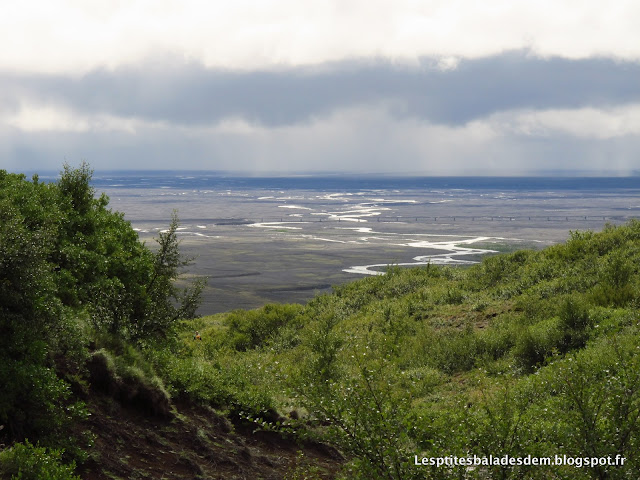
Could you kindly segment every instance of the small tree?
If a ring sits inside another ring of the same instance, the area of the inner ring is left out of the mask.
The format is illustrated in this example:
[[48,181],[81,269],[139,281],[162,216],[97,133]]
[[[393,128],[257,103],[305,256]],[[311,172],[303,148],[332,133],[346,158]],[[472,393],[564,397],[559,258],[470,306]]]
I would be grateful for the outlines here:
[[157,241],[158,249],[153,255],[152,273],[146,289],[150,299],[149,308],[143,320],[137,326],[137,335],[163,335],[177,319],[194,318],[201,299],[201,293],[205,285],[205,279],[195,280],[191,285],[181,289],[176,286],[176,281],[179,277],[181,269],[191,264],[194,259],[180,255],[177,233],[179,222],[177,214],[174,210],[168,230],[160,233]]
[[198,280],[182,290],[175,285],[182,268],[190,264],[192,260],[180,254],[177,236],[178,218],[174,211],[168,230],[160,233],[157,240],[159,248],[154,252],[143,244],[123,214],[108,209],[109,199],[104,194],[97,198],[90,184],[93,172],[85,162],[75,169],[65,165],[57,185],[62,227],[57,246],[53,251],[54,263],[59,265],[58,280],[60,296],[65,304],[87,309],[96,328],[123,337],[138,340],[151,337],[163,337],[177,319],[195,317],[205,281]]

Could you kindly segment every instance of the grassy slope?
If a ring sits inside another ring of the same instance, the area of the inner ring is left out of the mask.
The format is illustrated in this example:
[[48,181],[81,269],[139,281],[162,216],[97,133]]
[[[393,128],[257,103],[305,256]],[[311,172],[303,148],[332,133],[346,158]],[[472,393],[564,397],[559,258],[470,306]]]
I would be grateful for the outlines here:
[[[424,268],[407,270],[393,269],[385,276],[367,278],[336,288],[333,294],[318,297],[306,305],[269,305],[254,311],[236,311],[184,322],[177,343],[145,351],[180,413],[171,421],[152,425],[157,434],[196,439],[176,464],[192,470],[189,474],[215,479],[216,468],[227,468],[226,478],[251,473],[254,478],[334,478],[339,461],[327,451],[318,452],[317,439],[337,446],[348,460],[341,474],[346,478],[454,478],[463,473],[472,478],[631,478],[639,469],[640,372],[638,315],[640,222],[608,229],[600,233],[574,233],[568,243],[537,252],[523,251],[493,257],[470,269]],[[622,454],[627,458],[626,467],[484,467],[474,471],[411,466],[414,453],[420,456],[457,455],[546,455],[600,456]],[[265,469],[243,463],[243,444],[252,440],[254,431],[286,438],[279,451],[264,452],[267,444],[256,440],[250,458],[265,458]],[[103,457],[96,459],[94,473],[103,464],[113,438],[99,430],[110,421],[103,407],[93,406],[104,421],[94,424]],[[209,429],[224,414],[237,431]],[[199,451],[208,448],[229,460],[220,466]],[[296,444],[309,453],[295,466]],[[197,329],[203,340],[192,338]]]

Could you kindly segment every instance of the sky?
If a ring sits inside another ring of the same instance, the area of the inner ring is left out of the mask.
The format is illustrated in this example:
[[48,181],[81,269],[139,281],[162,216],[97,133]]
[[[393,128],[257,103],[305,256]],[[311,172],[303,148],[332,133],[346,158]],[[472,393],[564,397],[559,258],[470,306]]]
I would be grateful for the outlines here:
[[59,171],[64,163],[88,162],[96,171],[125,169],[220,170],[254,175],[331,172],[439,175],[640,174],[640,3],[636,0],[485,0],[233,0],[44,0],[0,1],[0,166],[9,171]]

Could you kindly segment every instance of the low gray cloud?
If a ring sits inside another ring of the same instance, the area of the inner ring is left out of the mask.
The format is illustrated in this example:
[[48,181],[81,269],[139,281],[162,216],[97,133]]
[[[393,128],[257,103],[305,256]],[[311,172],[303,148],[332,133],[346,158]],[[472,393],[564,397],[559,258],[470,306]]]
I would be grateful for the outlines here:
[[383,108],[363,108],[342,111],[306,124],[276,128],[256,127],[238,131],[213,128],[180,129],[168,125],[141,127],[134,132],[116,131],[57,132],[53,131],[20,132],[0,127],[1,153],[0,167],[12,170],[57,170],[65,160],[75,164],[84,159],[98,170],[127,169],[174,169],[219,170],[257,173],[324,172],[374,172],[398,174],[473,175],[517,175],[556,170],[624,174],[639,169],[637,152],[640,147],[640,136],[628,135],[605,139],[568,137],[557,135],[540,137],[495,134],[484,122],[476,122],[462,128],[424,123],[411,118],[399,119],[393,117]]
[[183,125],[209,125],[230,117],[241,117],[252,123],[268,126],[281,126],[307,122],[337,110],[365,105],[392,104],[392,112],[399,117],[413,116],[437,124],[460,125],[504,110],[595,107],[609,107],[640,101],[640,64],[605,58],[574,60],[559,58],[538,58],[525,51],[515,51],[496,56],[460,61],[456,69],[440,70],[435,59],[425,59],[417,66],[397,65],[382,61],[347,61],[313,67],[300,67],[269,71],[231,71],[208,69],[198,64],[172,60],[156,61],[111,70],[101,69],[76,78],[52,75],[21,75],[13,73],[0,73],[0,106],[6,110],[18,109],[21,101],[61,106],[86,114],[103,114]]

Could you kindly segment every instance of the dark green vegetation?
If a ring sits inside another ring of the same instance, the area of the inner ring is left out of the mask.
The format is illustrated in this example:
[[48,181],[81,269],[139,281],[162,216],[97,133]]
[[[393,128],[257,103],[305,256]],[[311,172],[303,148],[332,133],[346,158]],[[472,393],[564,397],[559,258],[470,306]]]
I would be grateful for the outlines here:
[[[488,258],[474,268],[390,268],[385,276],[366,278],[334,289],[333,294],[318,296],[306,305],[268,305],[259,309],[184,320],[194,315],[199,285],[182,293],[174,284],[182,261],[175,236],[176,218],[153,251],[142,244],[122,215],[108,210],[106,197],[96,199],[89,185],[90,173],[86,167],[65,170],[57,184],[48,185],[0,172],[0,385],[0,426],[6,448],[0,452],[0,477],[70,479],[74,472],[84,478],[220,478],[355,479],[465,478],[598,479],[637,478],[640,467],[640,327],[638,320],[640,281],[640,221],[598,232],[573,232],[568,242],[539,251],[520,251]],[[625,457],[624,466],[515,466],[443,467],[414,465],[414,455],[421,457],[474,456],[550,457]],[[135,463],[127,444],[138,440],[158,452],[151,463]],[[191,446],[176,459],[168,453],[179,441]],[[252,439],[267,438],[281,453],[268,452]],[[317,453],[323,443],[337,447],[343,455]],[[165,460],[177,469],[172,472],[153,470]],[[118,417],[128,418],[118,432]],[[132,410],[145,418],[136,422]]]
[[[30,182],[23,176],[0,171],[0,386],[0,432],[5,442],[24,441],[3,452],[0,472],[20,478],[70,478],[63,467],[43,477],[38,462],[27,464],[20,459],[40,457],[42,465],[58,464],[63,448],[70,460],[83,460],[82,440],[69,435],[69,428],[88,414],[80,394],[87,389],[87,364],[90,354],[89,346],[104,338],[141,345],[147,342],[158,342],[170,336],[176,320],[193,316],[202,284],[197,282],[189,289],[180,292],[173,284],[184,262],[178,253],[176,236],[177,218],[160,237],[155,252],[143,245],[122,214],[109,211],[107,197],[96,198],[90,185],[91,171],[84,163],[79,169],[65,168],[56,184],[40,183],[36,175]],[[51,451],[31,444],[24,439],[30,439],[55,448]]]

